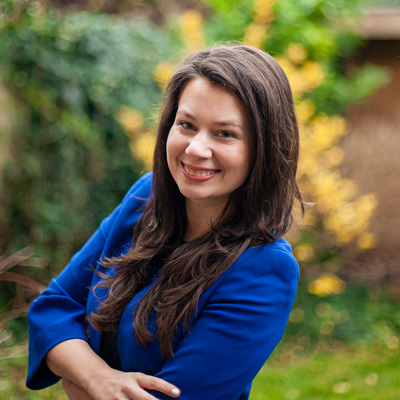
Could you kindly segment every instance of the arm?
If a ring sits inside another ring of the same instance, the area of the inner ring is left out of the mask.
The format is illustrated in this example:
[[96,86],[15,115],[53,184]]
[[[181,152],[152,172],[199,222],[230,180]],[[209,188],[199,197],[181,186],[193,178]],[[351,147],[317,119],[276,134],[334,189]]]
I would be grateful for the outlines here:
[[93,278],[97,278],[93,273],[91,266],[96,267],[99,260],[104,256],[113,256],[117,252],[122,252],[125,244],[131,239],[133,227],[141,215],[140,207],[150,195],[151,175],[147,174],[133,185],[121,204],[103,221],[98,229],[78,253],[74,255],[70,262],[57,278],[52,280],[49,286],[32,304],[28,314],[29,328],[29,360],[27,382],[27,386],[32,389],[41,389],[57,382],[60,378],[49,370],[44,359],[49,350],[61,342],[73,339],[87,340],[85,325],[86,309],[86,304]]
[[[298,266],[292,255],[287,252],[276,249],[263,253],[262,247],[248,250],[250,256],[243,261],[239,259],[216,283],[217,287],[207,300],[190,332],[177,348],[174,357],[170,359],[156,376],[166,380],[178,386],[181,390],[180,400],[237,400],[250,384],[282,337],[297,290],[298,278]],[[159,399],[167,399],[161,395]]]
[[62,342],[55,346],[47,353],[46,358],[47,365],[53,373],[64,378],[65,381],[63,385],[71,400],[87,400],[91,399],[100,400],[118,399],[141,400],[157,400],[155,396],[150,395],[146,390],[155,390],[171,397],[179,397],[179,389],[161,379],[139,373],[126,373],[112,369],[98,356],[94,353],[86,341],[78,339],[73,339]]

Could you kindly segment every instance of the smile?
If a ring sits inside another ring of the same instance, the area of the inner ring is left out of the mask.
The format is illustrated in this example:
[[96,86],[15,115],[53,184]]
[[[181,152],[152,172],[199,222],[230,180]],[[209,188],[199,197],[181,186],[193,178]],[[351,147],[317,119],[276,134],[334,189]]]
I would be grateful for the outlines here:
[[191,179],[202,181],[207,180],[211,178],[221,170],[213,169],[208,169],[198,168],[182,163],[182,167],[183,169],[184,175]]

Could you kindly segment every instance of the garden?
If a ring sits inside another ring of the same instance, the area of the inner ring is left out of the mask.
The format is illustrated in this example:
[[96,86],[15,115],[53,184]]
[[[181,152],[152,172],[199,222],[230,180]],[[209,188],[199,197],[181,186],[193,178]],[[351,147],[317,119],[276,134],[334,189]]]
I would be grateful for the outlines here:
[[200,1],[156,0],[151,2],[120,0],[73,1],[67,5],[51,0],[22,1],[6,0],[0,4],[0,391],[0,399],[66,399],[60,384],[36,393],[25,388],[27,361],[27,312],[30,303],[62,269],[100,223],[115,207],[135,180],[151,168],[157,108],[169,76],[186,54],[217,43],[241,43],[267,50],[282,65],[291,83],[300,126],[302,148],[299,180],[302,192],[309,205],[303,220],[298,209],[295,226],[288,237],[302,270],[298,295],[283,339],[254,381],[251,400],[376,399],[394,400],[400,397],[399,364],[400,296],[386,286],[387,278],[375,282],[358,280],[346,273],[349,255],[372,254],[380,240],[369,226],[379,203],[377,194],[360,192],[357,182],[346,175],[343,165],[345,158],[342,141],[348,131],[346,112],[352,104],[359,104],[390,79],[385,70],[373,65],[350,67],[347,61],[365,42],[352,28],[366,2],[362,0],[348,2],[344,0],[208,0]]

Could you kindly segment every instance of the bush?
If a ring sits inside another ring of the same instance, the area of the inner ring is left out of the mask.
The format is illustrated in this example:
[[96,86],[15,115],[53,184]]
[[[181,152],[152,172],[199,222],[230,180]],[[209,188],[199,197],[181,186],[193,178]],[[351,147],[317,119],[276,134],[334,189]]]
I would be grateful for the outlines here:
[[142,170],[142,165],[131,157],[127,137],[115,117],[121,106],[139,109],[149,120],[151,108],[160,101],[160,91],[152,76],[153,69],[160,60],[169,57],[174,46],[167,33],[148,21],[135,18],[120,19],[114,16],[83,12],[69,15],[61,15],[54,11],[47,11],[38,3],[32,3],[24,9],[19,8],[18,2],[9,1],[3,5],[3,18],[0,32],[1,72],[3,84],[15,101],[15,126],[10,130],[1,132],[2,140],[7,143],[10,153],[1,171],[0,201],[7,213],[0,213],[0,228],[3,240],[0,245],[0,254],[11,253],[32,244],[38,255],[52,260],[53,269],[48,269],[49,276],[60,270],[73,252],[77,250],[98,225],[100,220],[112,210]]

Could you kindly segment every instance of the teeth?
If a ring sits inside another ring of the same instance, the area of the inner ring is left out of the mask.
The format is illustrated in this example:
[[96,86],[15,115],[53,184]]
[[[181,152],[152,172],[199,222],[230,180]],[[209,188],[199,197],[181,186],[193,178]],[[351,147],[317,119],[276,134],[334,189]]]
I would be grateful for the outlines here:
[[197,177],[208,176],[213,174],[216,172],[213,170],[204,170],[200,171],[198,170],[194,170],[189,167],[185,165],[184,168],[185,172],[186,172],[191,175]]

